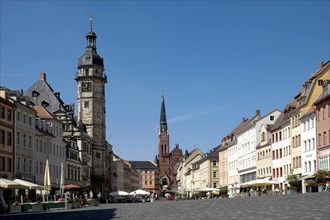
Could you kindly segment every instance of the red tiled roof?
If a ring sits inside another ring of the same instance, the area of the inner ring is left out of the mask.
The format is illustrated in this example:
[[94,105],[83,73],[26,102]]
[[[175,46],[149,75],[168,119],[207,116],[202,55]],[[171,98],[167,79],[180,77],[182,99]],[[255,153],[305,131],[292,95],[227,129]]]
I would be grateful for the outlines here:
[[42,119],[53,119],[53,117],[51,113],[47,111],[44,107],[40,106],[33,106],[33,108],[37,113],[38,116]]

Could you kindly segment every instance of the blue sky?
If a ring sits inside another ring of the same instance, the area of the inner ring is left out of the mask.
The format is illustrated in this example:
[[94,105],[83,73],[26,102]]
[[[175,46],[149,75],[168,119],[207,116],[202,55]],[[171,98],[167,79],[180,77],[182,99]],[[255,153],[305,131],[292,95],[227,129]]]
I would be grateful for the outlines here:
[[330,6],[328,1],[186,1],[1,1],[0,84],[11,89],[27,89],[38,80],[39,72],[46,72],[48,82],[54,90],[59,91],[64,102],[76,102],[76,83],[74,76],[77,70],[78,58],[84,53],[86,42],[85,36],[89,29],[89,18],[86,14],[93,13],[93,29],[97,36],[97,51],[104,59],[108,82],[106,86],[107,122],[107,138],[114,148],[114,152],[124,159],[133,160],[153,160],[157,152],[157,139],[160,115],[162,88],[164,88],[166,109],[170,138],[171,150],[177,142],[183,150],[191,150],[197,147],[206,152],[219,144],[222,138],[229,132],[245,117],[251,117],[258,108],[263,116],[275,109],[282,110],[287,103],[291,102],[303,83],[313,71],[318,69],[320,61],[328,61],[330,57]]

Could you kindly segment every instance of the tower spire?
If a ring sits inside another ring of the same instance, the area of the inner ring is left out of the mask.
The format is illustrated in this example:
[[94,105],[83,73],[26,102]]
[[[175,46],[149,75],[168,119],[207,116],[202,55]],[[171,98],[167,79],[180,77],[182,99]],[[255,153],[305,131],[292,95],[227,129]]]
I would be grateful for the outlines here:
[[91,18],[89,20],[90,24],[90,31],[92,31],[92,14],[90,13],[85,14]]
[[167,122],[166,117],[165,104],[164,95],[164,91],[162,91],[162,97],[161,106],[160,121],[160,132],[164,132],[167,133]]

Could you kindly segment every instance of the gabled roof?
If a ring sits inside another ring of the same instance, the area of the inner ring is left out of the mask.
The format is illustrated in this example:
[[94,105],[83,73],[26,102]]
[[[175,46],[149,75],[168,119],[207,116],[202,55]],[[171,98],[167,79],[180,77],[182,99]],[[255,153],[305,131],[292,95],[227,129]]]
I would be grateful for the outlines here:
[[158,168],[153,162],[149,161],[127,161],[138,169],[158,169]]
[[316,112],[316,106],[314,105],[312,106],[311,106],[307,112],[303,115],[300,117],[300,120],[310,115],[311,115],[311,114]]
[[[189,155],[185,161],[186,164],[190,162],[192,160],[197,156],[200,154],[202,156],[205,154],[199,150],[201,149],[198,148],[196,148],[192,150],[189,154]],[[196,152],[196,154],[193,153]]]
[[330,80],[326,80],[328,81],[324,81],[322,87],[323,85],[323,90],[319,97],[317,99],[314,103],[316,105],[317,105],[325,100],[330,98]]
[[40,106],[33,106],[33,108],[36,112],[38,116],[42,119],[53,119],[53,117],[51,113],[47,111],[44,107]]
[[[51,86],[50,86],[46,80],[46,73],[40,73],[39,78],[39,80],[28,89],[24,92],[24,95],[28,96],[33,103],[38,106],[42,106],[42,102],[46,102],[49,104],[47,108],[47,110],[53,113],[59,110],[66,111],[66,108],[64,103],[60,97],[59,93],[55,92]],[[34,90],[36,92],[37,96],[33,97]]]
[[270,131],[273,131],[278,129],[281,128],[282,125],[288,122],[290,118],[289,113],[295,109],[297,105],[297,101],[295,98],[291,103],[287,104],[284,109],[279,116],[270,129]]
[[250,124],[254,122],[255,120],[260,118],[260,111],[258,110],[256,110],[255,114],[250,118],[245,121],[240,128],[236,130],[235,134],[240,133],[241,129],[243,132],[243,128],[244,129]]

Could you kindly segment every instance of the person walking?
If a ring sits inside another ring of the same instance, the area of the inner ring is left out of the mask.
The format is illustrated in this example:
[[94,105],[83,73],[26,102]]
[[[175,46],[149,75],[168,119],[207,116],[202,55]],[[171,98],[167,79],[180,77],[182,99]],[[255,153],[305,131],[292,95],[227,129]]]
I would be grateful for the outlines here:
[[102,196],[100,191],[97,196],[98,198],[99,204]]

